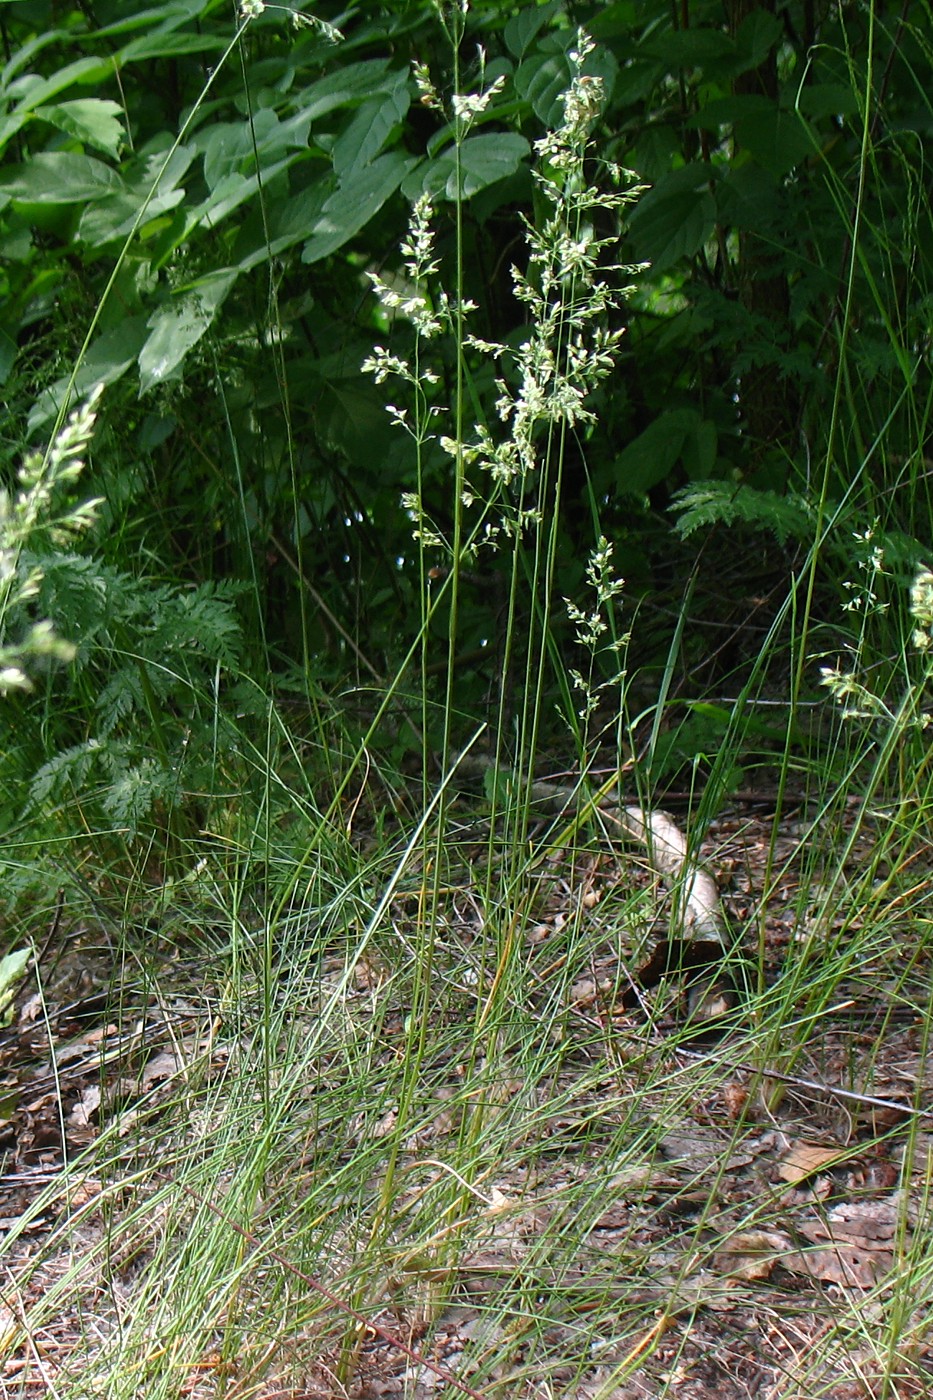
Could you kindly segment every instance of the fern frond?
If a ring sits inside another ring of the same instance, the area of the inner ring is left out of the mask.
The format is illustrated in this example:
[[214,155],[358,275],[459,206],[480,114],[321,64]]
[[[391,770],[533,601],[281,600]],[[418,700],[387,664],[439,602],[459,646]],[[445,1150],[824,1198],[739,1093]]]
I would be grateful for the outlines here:
[[177,777],[154,758],[145,758],[130,767],[122,766],[102,796],[102,806],[108,816],[131,836],[137,833],[143,821],[148,817],[156,803],[171,796],[177,785]]
[[679,515],[675,528],[682,539],[697,531],[719,525],[730,527],[740,524],[755,530],[771,533],[783,545],[790,539],[806,542],[812,535],[814,526],[813,508],[805,499],[793,493],[782,495],[770,490],[758,490],[750,486],[722,480],[709,480],[686,487],[676,495],[671,510]]
[[40,767],[34,775],[30,784],[26,811],[37,811],[47,804],[58,804],[71,796],[86,785],[92,770],[100,758],[102,745],[95,737],[60,751]]

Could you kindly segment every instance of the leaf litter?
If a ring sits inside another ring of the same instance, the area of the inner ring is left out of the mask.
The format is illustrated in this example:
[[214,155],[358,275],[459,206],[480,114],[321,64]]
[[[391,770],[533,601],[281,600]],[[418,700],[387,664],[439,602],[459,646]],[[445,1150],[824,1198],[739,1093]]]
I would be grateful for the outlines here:
[[[906,1318],[890,1391],[891,1359],[872,1338],[923,1263],[933,1147],[933,1084],[927,1063],[922,1006],[906,1021],[891,1014],[891,985],[909,1005],[911,995],[894,965],[873,988],[863,967],[814,1026],[787,1073],[752,1063],[747,1028],[684,1041],[682,980],[667,948],[660,971],[638,949],[621,950],[615,922],[632,863],[604,851],[561,856],[542,877],[539,906],[524,938],[534,1006],[547,1007],[557,1069],[546,1084],[527,1085],[498,1066],[438,1061],[422,1118],[401,1144],[399,1217],[452,1177],[445,1158],[482,1094],[487,1123],[510,1145],[488,1176],[466,1193],[472,1207],[451,1253],[439,1237],[413,1249],[401,1229],[367,1290],[369,1315],[380,1331],[358,1347],[351,1376],[335,1388],[332,1331],[314,1324],[233,1361],[209,1346],[176,1393],[211,1396],[228,1383],[260,1396],[474,1393],[532,1397],[547,1392],[579,1400],[731,1400],[752,1395],[794,1400],[928,1394],[933,1355],[921,1292]],[[236,1085],[238,1046],[220,1027],[219,992],[174,964],[159,971],[160,995],[116,993],[111,963],[79,928],[57,948],[55,979],[21,991],[13,1024],[0,1035],[3,1169],[0,1187],[1,1254],[6,1280],[0,1329],[2,1392],[30,1393],[42,1377],[63,1386],[88,1362],[88,1315],[103,1338],[128,1316],[154,1250],[145,1237],[100,1264],[103,1231],[120,1237],[113,1182],[94,1174],[94,1145],[102,1135],[129,1142],[126,1195],[137,1200],[166,1176],[163,1121],[225,1075]],[[714,867],[735,866],[728,911],[741,924],[753,915],[770,825],[753,810],[722,819],[711,834]],[[358,963],[345,997],[349,1031],[374,1016],[384,1064],[395,1063],[405,1042],[407,1010],[392,1000],[393,978],[374,945]],[[460,961],[438,969],[470,1005],[482,991],[479,906],[465,887],[451,895],[449,918]],[[341,1119],[345,1158],[375,1179],[381,1157],[398,1135],[398,1103],[387,1100],[379,1113]],[[789,862],[783,888],[769,903],[765,957],[775,978],[800,931],[795,870]],[[312,1181],[319,1149],[330,1152],[337,1125],[319,1117],[314,1132],[297,1115],[294,1177]],[[342,961],[324,962],[305,1011],[311,1016],[346,976]],[[44,1309],[42,1357],[24,1341],[23,1318],[58,1289],[61,1304]],[[567,930],[583,928],[590,951],[588,967],[568,978]],[[325,1270],[330,1288],[341,1295],[341,1249],[334,1245]],[[320,1060],[320,1089],[342,1072],[337,1052]],[[90,1263],[73,1272],[83,1242]],[[186,1138],[182,1114],[172,1151]],[[404,902],[394,918],[405,938]],[[554,1017],[556,988],[565,1010]]]

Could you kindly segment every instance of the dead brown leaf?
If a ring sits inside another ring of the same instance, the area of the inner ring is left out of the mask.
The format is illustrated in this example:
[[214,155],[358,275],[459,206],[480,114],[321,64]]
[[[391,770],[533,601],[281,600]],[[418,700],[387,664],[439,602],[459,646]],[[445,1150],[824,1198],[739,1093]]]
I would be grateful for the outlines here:
[[99,1113],[101,1098],[100,1085],[93,1084],[85,1087],[68,1115],[68,1126],[79,1129],[89,1127],[93,1118]]
[[897,1205],[889,1201],[842,1203],[826,1213],[824,1218],[801,1222],[800,1233],[818,1247],[795,1253],[783,1261],[785,1268],[820,1280],[865,1289],[874,1287],[890,1273],[894,1265],[894,1242],[897,1229]]
[[791,1146],[778,1165],[778,1173],[781,1179],[794,1186],[839,1159],[841,1148],[822,1145],[804,1141],[799,1141]]
[[139,1086],[141,1090],[146,1090],[154,1084],[171,1078],[180,1072],[184,1066],[180,1058],[171,1050],[163,1050],[150,1057],[142,1069]]
[[774,1230],[749,1230],[738,1233],[727,1238],[715,1257],[715,1265],[720,1272],[727,1274],[734,1280],[755,1280],[768,1278],[776,1264],[784,1262],[785,1255],[793,1251],[792,1241],[785,1233]]

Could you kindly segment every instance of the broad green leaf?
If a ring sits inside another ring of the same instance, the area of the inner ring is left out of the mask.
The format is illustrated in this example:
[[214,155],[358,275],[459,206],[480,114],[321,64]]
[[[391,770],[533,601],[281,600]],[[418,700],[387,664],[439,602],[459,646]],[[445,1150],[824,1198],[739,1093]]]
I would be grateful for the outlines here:
[[362,61],[346,66],[320,79],[295,95],[294,101],[298,110],[312,121],[336,109],[357,102],[372,98],[380,88],[385,88],[389,59]]
[[14,999],[34,954],[30,947],[9,953],[0,960],[0,1026],[9,1026],[15,1013]]
[[694,27],[654,34],[641,45],[639,52],[650,55],[664,62],[666,66],[698,71],[706,82],[732,78],[762,63],[782,32],[780,22],[766,11],[759,9],[748,15],[734,38],[719,29],[711,27]]
[[149,151],[144,160],[141,172],[133,177],[134,188],[143,189],[151,188],[157,183],[160,190],[177,185],[190,167],[197,153],[194,144],[175,146],[171,138],[166,134],[161,137],[157,148]]
[[341,180],[354,169],[367,165],[380,153],[393,133],[400,125],[410,106],[409,80],[407,73],[398,73],[394,87],[384,96],[363,104],[355,114],[348,126],[335,143],[332,152],[333,168]]
[[695,423],[687,432],[683,442],[681,456],[685,471],[689,479],[694,480],[706,479],[713,474],[717,463],[718,434],[716,425],[711,419],[704,419]]
[[506,46],[515,58],[522,59],[530,45],[538,34],[561,8],[563,0],[550,0],[547,4],[522,7],[505,25],[504,36]]
[[688,436],[696,433],[699,417],[696,410],[683,408],[664,412],[642,433],[624,449],[617,461],[614,475],[619,490],[627,494],[640,495],[664,479],[680,459]]
[[731,168],[716,188],[715,194],[718,222],[727,227],[766,234],[779,230],[785,215],[785,203],[783,185],[771,174],[752,161],[740,166]]
[[696,68],[707,70],[711,64],[718,60],[734,60],[736,49],[735,41],[721,30],[712,28],[690,28],[656,34],[640,46],[639,52],[658,58],[674,68]]
[[626,164],[632,167],[644,180],[653,181],[663,178],[671,169],[681,149],[681,142],[678,134],[666,126],[652,125],[641,133],[626,156]]
[[[489,133],[467,138],[460,147],[460,197],[466,199],[488,186],[515,173],[530,151],[528,141],[514,133]],[[458,198],[456,154],[452,148],[419,169],[406,180],[403,191],[408,198],[414,199],[423,192],[436,196],[443,194],[449,201]]]
[[850,87],[836,83],[826,83],[803,87],[799,96],[799,110],[811,120],[818,121],[828,116],[848,116],[858,111],[859,105],[857,94]]
[[87,86],[93,84],[102,84],[112,77],[114,69],[112,60],[90,57],[79,59],[59,69],[47,79],[34,74],[23,74],[5,88],[6,98],[17,100],[17,112],[30,112],[73,85]]
[[[44,28],[41,32],[34,34],[14,52],[7,62],[0,69],[0,93],[5,97],[9,95],[11,84],[18,73],[29,65],[44,48],[72,37],[63,29]],[[3,3],[16,3],[16,0],[3,0]]]
[[132,15],[100,28],[95,31],[96,38],[109,38],[141,28],[151,28],[155,23],[160,23],[160,32],[167,32],[172,28],[196,20],[213,6],[213,0],[173,0],[173,3],[168,3],[144,10],[137,10]]
[[621,68],[614,84],[613,94],[615,101],[623,107],[633,105],[643,101],[666,76],[665,64],[657,60],[640,60],[636,58],[627,66]]
[[776,109],[776,103],[764,95],[750,94],[741,94],[732,96],[715,98],[703,104],[692,119],[693,124],[708,130],[716,131],[723,126],[732,126],[743,119],[762,114],[766,115]]
[[703,163],[698,162],[672,173],[660,181],[640,200],[629,219],[629,233],[638,260],[650,262],[655,271],[663,270],[682,258],[693,256],[712,234],[715,227],[716,205],[708,186],[712,170]]
[[318,181],[312,187],[289,199],[275,202],[268,213],[268,219],[264,221],[258,211],[248,226],[242,230],[237,242],[236,252],[240,254],[239,265],[243,270],[265,262],[269,257],[276,256],[306,238],[309,228],[314,227],[332,190],[328,182]]
[[195,156],[194,147],[183,146],[169,152],[155,152],[146,159],[142,168],[120,193],[95,202],[83,212],[76,232],[79,239],[90,247],[100,247],[113,240],[126,238],[136,224],[141,209],[145,206],[143,227],[152,220],[175,208],[186,195],[179,183],[187,172]]
[[15,199],[28,203],[49,204],[73,204],[102,198],[123,189],[123,183],[119,175],[104,163],[94,158],[78,153],[61,151],[57,152],[39,152],[20,167],[17,174],[6,179],[0,179],[0,191]]
[[205,334],[240,272],[235,268],[226,268],[212,273],[202,279],[190,290],[161,307],[151,316],[148,322],[151,332],[139,354],[140,393],[175,376],[187,353]]
[[760,7],[751,11],[742,22],[736,34],[736,45],[742,72],[757,67],[764,62],[773,46],[779,41],[784,31],[781,21],[776,15]]
[[307,148],[311,118],[306,112],[299,112],[286,121],[281,121],[274,110],[267,108],[257,112],[252,122],[244,121],[214,124],[199,135],[194,144],[204,151],[204,177],[212,192],[231,174],[249,174],[254,171],[257,154],[264,167],[289,150],[299,150]]
[[62,377],[43,393],[29,415],[28,425],[31,432],[56,418],[70,388],[71,392],[70,404],[85,397],[99,383],[110,384],[119,379],[135,363],[149,331],[144,316],[124,318],[113,328],[101,334],[90,346],[72,387],[69,376]]
[[782,175],[813,152],[814,147],[806,122],[795,112],[781,110],[775,101],[760,95],[748,94],[715,99],[702,106],[694,118],[695,124],[713,131],[724,125],[731,125],[739,149],[747,150],[756,161],[775,175]]
[[269,125],[278,123],[278,116],[271,108],[256,113],[252,127],[247,120],[214,123],[201,132],[196,139],[198,146],[202,149],[204,177],[211,194],[231,176],[240,177],[244,174],[239,168],[253,148],[253,140],[259,143],[266,134]]
[[530,153],[530,146],[524,138],[514,133],[492,133],[468,138],[462,143],[460,155],[460,189],[458,185],[456,170],[452,170],[447,182],[445,192],[448,199],[468,198],[492,183],[512,175]]
[[[573,72],[566,52],[562,50],[554,53],[535,51],[519,65],[514,77],[515,90],[531,104],[536,115],[549,129],[558,126],[563,118],[563,95],[570,88]],[[619,65],[610,49],[598,48],[586,60],[585,75],[601,78],[607,99],[612,95]],[[564,37],[566,47],[572,46]]]
[[0,329],[0,385],[5,383],[14,364],[18,350],[16,343],[4,330]]
[[358,233],[398,189],[406,175],[419,161],[414,157],[406,157],[398,152],[391,152],[378,157],[372,164],[361,170],[354,170],[348,180],[342,183],[326,202],[302,254],[302,261],[308,264],[330,255]]
[[776,176],[784,175],[818,149],[818,143],[812,138],[807,124],[797,112],[773,109],[768,112],[755,113],[736,122],[735,134],[740,146],[747,150],[759,164]]
[[299,153],[295,153],[263,169],[261,178],[255,174],[245,176],[235,173],[225,176],[207,199],[187,213],[184,238],[199,224],[203,223],[212,227],[234,210],[257,195],[261,184],[265,187],[279,174],[299,159]]
[[124,137],[124,128],[121,120],[122,110],[118,103],[106,99],[86,98],[36,108],[34,115],[81,141],[117,159]]
[[[28,264],[34,257],[34,246],[31,229],[24,225],[0,234],[0,258],[12,264]],[[0,209],[8,206],[9,200],[4,196],[0,196]],[[71,215],[65,206],[63,216],[67,224]]]
[[210,52],[222,52],[227,45],[221,36],[193,31],[178,33],[163,29],[131,41],[119,51],[118,60],[121,65],[157,58],[175,58]]
[[[135,225],[145,198],[130,191],[92,203],[83,213],[79,221],[76,235],[79,241],[91,248],[99,248],[112,241],[126,238]],[[185,197],[185,189],[177,187],[158,192],[146,206],[142,227],[153,219],[177,207]]]
[[345,454],[349,461],[364,461],[375,449],[384,474],[396,437],[385,411],[385,399],[380,399],[369,380],[355,379],[323,378],[315,398],[315,413],[322,439]]
[[0,120],[0,154],[8,143],[26,123],[30,120],[31,114],[24,111],[18,111]]
[[147,414],[143,420],[137,436],[137,443],[140,451],[148,456],[172,435],[178,425],[178,421],[174,414]]

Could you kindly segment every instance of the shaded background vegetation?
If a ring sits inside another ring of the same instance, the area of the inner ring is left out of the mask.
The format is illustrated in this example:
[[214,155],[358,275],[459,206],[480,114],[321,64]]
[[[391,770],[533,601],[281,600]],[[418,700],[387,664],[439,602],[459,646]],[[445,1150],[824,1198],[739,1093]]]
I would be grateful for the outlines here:
[[[781,749],[816,689],[816,658],[856,648],[879,682],[897,663],[904,609],[877,624],[851,603],[873,541],[886,551],[878,602],[901,596],[929,540],[929,353],[933,233],[923,143],[929,132],[929,7],[704,0],[472,5],[459,51],[465,89],[505,83],[464,144],[459,192],[449,122],[421,99],[411,65],[424,64],[442,93],[452,82],[450,46],[428,0],[313,9],[341,38],[271,6],[247,22],[224,0],[184,0],[130,14],[116,3],[28,3],[0,7],[3,52],[0,190],[0,372],[4,379],[3,474],[9,483],[28,443],[49,437],[63,404],[106,384],[85,492],[103,498],[98,521],[79,551],[45,550],[39,610],[79,647],[74,665],[36,677],[32,696],[0,699],[5,775],[0,817],[11,831],[60,803],[76,803],[65,823],[182,836],[212,821],[282,739],[283,713],[319,783],[369,716],[420,626],[421,566],[401,496],[417,486],[413,446],[386,416],[384,392],[359,368],[377,340],[406,354],[411,331],[403,317],[388,324],[364,274],[396,275],[413,199],[433,194],[443,271],[454,276],[454,200],[462,196],[464,291],[478,303],[473,332],[514,344],[526,331],[509,275],[538,196],[530,175],[533,141],[559,117],[578,25],[597,41],[588,69],[605,83],[592,178],[610,182],[613,163],[630,171],[646,190],[619,229],[619,262],[637,265],[619,368],[593,396],[594,421],[568,446],[554,594],[577,598],[595,538],[611,538],[632,624],[633,712],[652,714],[652,781],[670,783],[721,745],[735,696],[752,676],[765,702],[744,718],[745,746]],[[458,724],[486,716],[501,684],[506,566],[490,553],[462,581],[457,646]],[[424,506],[441,525],[450,517],[449,458],[435,447],[422,462]],[[447,625],[443,605],[432,619],[427,674],[441,701]],[[493,370],[479,358],[467,366],[477,416],[493,413]],[[576,650],[569,623],[552,636],[553,699]],[[412,739],[398,720],[383,737],[399,763]],[[453,352],[440,398],[452,394]]]

